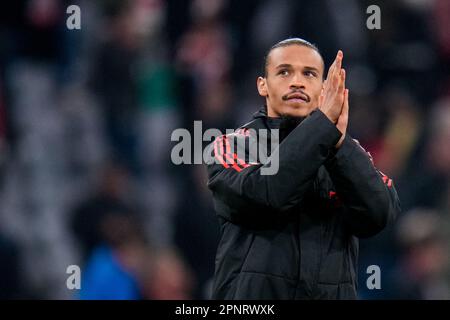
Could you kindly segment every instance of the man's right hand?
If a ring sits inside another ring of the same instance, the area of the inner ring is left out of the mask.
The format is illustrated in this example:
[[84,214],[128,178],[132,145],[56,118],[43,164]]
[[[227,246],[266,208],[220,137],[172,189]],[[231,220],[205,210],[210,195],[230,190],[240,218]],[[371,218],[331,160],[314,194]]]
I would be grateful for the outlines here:
[[344,100],[345,82],[345,70],[341,68],[343,56],[343,52],[339,50],[335,59],[333,63],[330,67],[325,81],[323,87],[322,92],[319,98],[319,108],[332,122],[336,124],[342,111],[343,104]]

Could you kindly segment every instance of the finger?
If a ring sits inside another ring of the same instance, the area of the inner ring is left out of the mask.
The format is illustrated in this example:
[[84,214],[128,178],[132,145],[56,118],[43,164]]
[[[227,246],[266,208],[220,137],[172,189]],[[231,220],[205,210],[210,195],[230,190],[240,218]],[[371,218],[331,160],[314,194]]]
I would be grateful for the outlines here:
[[341,113],[339,117],[336,125],[339,130],[344,134],[345,134],[347,128],[348,122],[349,106],[348,101],[348,97],[349,91],[347,88],[344,92],[344,101],[342,106]]
[[333,72],[331,76],[332,86],[336,89],[337,89],[340,83],[340,81],[342,62],[343,54],[341,50],[339,50],[337,55],[336,58],[336,62],[334,67]]
[[345,89],[344,94],[344,102],[342,110],[342,114],[347,121],[348,121],[349,109],[349,101],[348,103],[349,97],[349,90],[347,89]]
[[322,83],[321,94],[322,96],[327,88],[327,82],[328,84],[327,80],[324,80],[323,85]]
[[339,49],[337,54],[336,61],[336,70],[340,72],[341,66],[342,68],[343,52],[340,50]]
[[338,93],[343,94],[344,94],[345,86],[346,73],[345,69],[341,69],[340,77],[339,82]]
[[336,65],[341,56],[342,52],[339,50],[335,58],[328,71],[327,78],[328,79],[330,79],[335,75]]

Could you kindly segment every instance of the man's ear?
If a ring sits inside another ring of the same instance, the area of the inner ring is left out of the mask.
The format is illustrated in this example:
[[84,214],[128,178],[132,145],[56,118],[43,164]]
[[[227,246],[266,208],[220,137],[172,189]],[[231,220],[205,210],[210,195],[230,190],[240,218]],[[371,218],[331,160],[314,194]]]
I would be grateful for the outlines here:
[[257,88],[260,96],[267,97],[268,94],[266,84],[266,78],[264,78],[260,76],[260,77],[257,78]]

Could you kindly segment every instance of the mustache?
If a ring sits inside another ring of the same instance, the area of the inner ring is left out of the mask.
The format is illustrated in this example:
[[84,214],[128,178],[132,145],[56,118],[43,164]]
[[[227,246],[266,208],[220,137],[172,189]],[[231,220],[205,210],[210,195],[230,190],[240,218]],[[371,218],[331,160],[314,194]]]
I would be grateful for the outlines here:
[[304,92],[303,90],[299,89],[296,89],[292,90],[288,93],[282,96],[282,100],[286,101],[287,100],[288,100],[291,95],[295,94],[299,94],[303,95],[306,99],[307,102],[310,102],[311,99],[309,95]]

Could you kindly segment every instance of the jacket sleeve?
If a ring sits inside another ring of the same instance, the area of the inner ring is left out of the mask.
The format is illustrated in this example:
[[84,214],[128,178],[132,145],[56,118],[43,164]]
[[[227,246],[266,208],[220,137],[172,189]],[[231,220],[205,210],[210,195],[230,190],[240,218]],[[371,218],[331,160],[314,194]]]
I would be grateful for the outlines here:
[[375,235],[383,229],[386,225],[394,220],[400,211],[400,202],[392,180],[385,175],[374,166],[372,157],[362,148],[358,142],[347,135],[343,143],[334,156],[329,159],[325,164],[335,187],[336,191],[344,206],[343,218],[346,224],[353,235],[360,237],[367,237]]
[[[278,152],[273,152],[265,163],[257,163],[250,161],[244,161],[228,150],[227,140],[229,136],[222,136],[218,138],[210,145],[207,153],[210,157],[207,162],[209,179],[208,186],[212,191],[215,199],[224,203],[231,209],[239,210],[257,205],[266,207],[278,211],[286,210],[299,201],[316,174],[318,169],[330,155],[341,134],[336,127],[320,110],[316,110],[298,125],[278,146]],[[266,175],[262,173],[262,169],[272,166],[278,157],[278,170],[276,174]],[[248,144],[237,143],[239,148],[245,145],[245,156],[252,158],[248,151]]]

